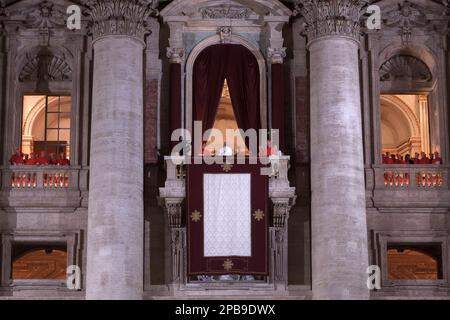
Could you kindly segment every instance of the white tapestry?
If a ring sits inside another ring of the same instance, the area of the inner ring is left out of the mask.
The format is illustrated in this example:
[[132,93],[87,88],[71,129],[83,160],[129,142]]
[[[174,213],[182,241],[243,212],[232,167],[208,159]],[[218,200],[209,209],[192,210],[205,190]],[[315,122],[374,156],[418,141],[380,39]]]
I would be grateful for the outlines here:
[[242,256],[247,257],[251,256],[251,174],[204,174],[204,257],[231,256]]

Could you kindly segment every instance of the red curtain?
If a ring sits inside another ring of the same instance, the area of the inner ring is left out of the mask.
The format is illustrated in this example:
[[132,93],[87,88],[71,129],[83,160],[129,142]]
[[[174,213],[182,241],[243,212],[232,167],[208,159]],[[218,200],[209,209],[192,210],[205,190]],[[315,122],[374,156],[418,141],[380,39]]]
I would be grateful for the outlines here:
[[252,53],[242,45],[223,44],[211,46],[202,51],[199,55],[194,65],[193,80],[193,117],[194,121],[203,121],[203,132],[213,127],[225,79],[227,79],[234,111],[239,128],[246,130],[250,128],[261,129],[260,116],[260,92],[259,88],[260,84],[259,69],[258,62]]
[[283,64],[272,64],[272,125],[272,129],[275,129],[279,130],[279,149],[285,152],[285,138],[284,140],[285,132],[284,110],[283,77]]
[[[174,130],[181,128],[181,71],[181,65],[177,63],[171,63],[170,66],[170,87],[169,106],[170,104],[169,113],[169,117],[170,121],[169,126],[169,140]],[[171,140],[171,145],[172,147],[178,143]]]

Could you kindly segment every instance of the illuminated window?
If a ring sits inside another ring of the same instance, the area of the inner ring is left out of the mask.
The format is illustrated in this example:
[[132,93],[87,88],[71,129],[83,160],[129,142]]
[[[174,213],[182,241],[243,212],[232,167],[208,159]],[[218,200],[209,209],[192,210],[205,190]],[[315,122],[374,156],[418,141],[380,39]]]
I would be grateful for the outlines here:
[[381,127],[382,153],[388,152],[394,155],[400,154],[405,157],[408,153],[412,158],[417,153],[425,152],[428,155],[438,149],[431,146],[430,139],[429,114],[428,97],[420,95],[381,95]]
[[442,279],[441,245],[388,245],[387,255],[388,275],[388,280],[435,280]]
[[22,152],[26,154],[37,153],[44,151],[48,154],[54,153],[57,154],[63,153],[66,158],[70,159],[70,138],[71,116],[71,96],[65,96],[31,95],[25,95],[23,99],[22,141]]
[[[213,127],[214,129],[218,129],[222,134],[224,140],[226,140],[226,129],[238,130],[238,126],[236,118],[234,112],[229,90],[227,80],[225,80],[220,101],[215,120]],[[227,145],[233,148],[237,152],[239,151],[246,152],[247,149],[244,141],[240,135],[236,136],[233,141],[226,141]],[[208,149],[213,150],[218,150],[222,147],[222,143],[219,141],[211,141],[208,145]]]
[[13,248],[12,271],[12,279],[17,280],[28,280],[32,279],[36,280],[43,279],[49,279],[62,280],[66,279],[67,259],[66,246],[45,246],[15,245]]

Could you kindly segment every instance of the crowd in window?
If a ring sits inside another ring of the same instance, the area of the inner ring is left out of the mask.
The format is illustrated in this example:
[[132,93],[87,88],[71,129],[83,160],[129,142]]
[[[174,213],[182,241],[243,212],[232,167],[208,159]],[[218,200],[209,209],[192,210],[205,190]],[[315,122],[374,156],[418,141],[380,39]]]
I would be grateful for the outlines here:
[[50,165],[69,166],[71,161],[67,159],[64,152],[58,153],[52,153],[48,154],[45,150],[38,153],[33,152],[29,154],[25,154],[18,148],[15,153],[11,156],[10,161],[10,165],[41,165],[45,166]]
[[408,154],[404,157],[398,153],[397,155],[387,152],[382,155],[382,163],[390,165],[395,164],[406,164],[421,165],[425,165],[434,164],[432,165],[442,164],[442,159],[440,156],[439,152],[435,152],[428,155],[424,152],[418,153],[416,152],[413,158]]

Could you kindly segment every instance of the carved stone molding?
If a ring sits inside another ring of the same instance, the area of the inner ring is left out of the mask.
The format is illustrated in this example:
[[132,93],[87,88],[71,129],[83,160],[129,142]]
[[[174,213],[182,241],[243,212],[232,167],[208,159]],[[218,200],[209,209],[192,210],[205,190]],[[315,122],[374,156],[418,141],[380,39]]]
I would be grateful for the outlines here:
[[397,55],[384,62],[380,69],[380,81],[387,81],[402,80],[422,82],[427,82],[432,80],[432,74],[430,70],[426,64],[419,59],[412,56],[404,55]]
[[170,63],[176,63],[181,64],[184,57],[184,52],[185,52],[184,48],[175,48],[169,47],[168,46],[166,55],[167,57],[170,61]]
[[336,35],[350,37],[359,42],[361,29],[360,25],[361,11],[362,7],[367,3],[367,0],[295,0],[295,6],[294,15],[300,14],[304,17],[306,25],[306,31],[309,42],[324,36]]
[[179,199],[179,200],[172,201],[168,201],[166,200],[165,208],[167,215],[169,228],[173,229],[174,228],[180,228],[182,223],[182,205],[183,199]]
[[407,1],[405,1],[397,5],[397,8],[387,13],[384,22],[386,26],[391,27],[397,27],[401,29],[402,39],[403,43],[409,43],[412,33],[413,27],[423,26],[427,25],[429,21],[424,13],[417,7],[413,4]]
[[238,6],[229,6],[221,5],[223,6],[218,6],[202,8],[200,10],[203,19],[248,19],[251,13],[251,10],[247,8]]
[[269,47],[268,50],[268,60],[269,60],[271,64],[282,64],[284,59],[286,56],[286,47],[278,48],[273,48]]
[[218,34],[219,34],[221,39],[221,43],[227,43],[231,42],[232,32],[232,31],[231,27],[220,27],[218,30]]
[[90,30],[95,40],[96,39],[103,36],[112,35],[125,35],[137,38],[143,41],[145,34],[149,33],[146,22],[150,15],[157,13],[157,6],[160,0],[110,0],[106,1],[102,0],[84,0],[83,3],[88,7],[88,11],[92,19],[90,26]]
[[70,81],[72,78],[72,69],[70,65],[66,60],[64,56],[59,56],[47,50],[42,50],[35,56],[27,56],[27,61],[20,72],[19,77],[19,81],[23,82],[26,81]]

